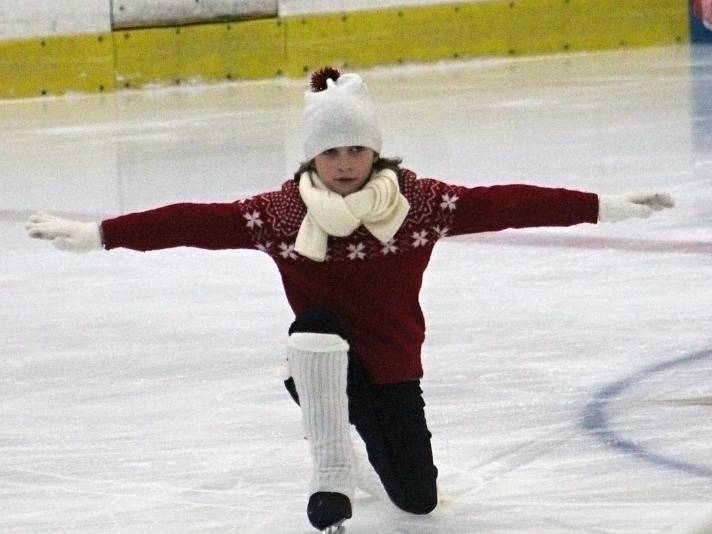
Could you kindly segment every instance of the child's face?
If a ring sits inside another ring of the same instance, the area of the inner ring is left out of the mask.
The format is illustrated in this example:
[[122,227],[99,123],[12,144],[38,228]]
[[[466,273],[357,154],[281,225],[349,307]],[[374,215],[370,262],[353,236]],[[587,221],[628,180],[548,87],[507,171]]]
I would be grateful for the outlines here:
[[372,149],[361,146],[350,146],[328,149],[315,157],[315,164],[317,172],[322,182],[332,191],[344,196],[357,191],[363,187],[370,177],[376,154]]

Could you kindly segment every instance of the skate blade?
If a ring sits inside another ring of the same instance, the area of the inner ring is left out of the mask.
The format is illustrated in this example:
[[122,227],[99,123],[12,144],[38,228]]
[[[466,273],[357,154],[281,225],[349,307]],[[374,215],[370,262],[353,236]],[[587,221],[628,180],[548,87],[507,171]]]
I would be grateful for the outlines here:
[[343,521],[340,522],[335,524],[328,527],[324,530],[323,529],[322,534],[345,534],[346,532],[346,528],[343,524]]

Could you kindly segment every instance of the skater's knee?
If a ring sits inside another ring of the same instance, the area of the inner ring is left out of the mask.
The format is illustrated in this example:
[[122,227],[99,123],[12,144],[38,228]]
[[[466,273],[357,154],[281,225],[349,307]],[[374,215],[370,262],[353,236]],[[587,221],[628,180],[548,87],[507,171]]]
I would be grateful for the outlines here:
[[388,492],[391,499],[396,506],[402,510],[413,514],[422,515],[428,514],[436,508],[438,501],[437,485],[434,481],[431,483],[425,483],[421,482],[413,485],[408,484],[397,491],[389,490]]
[[436,507],[438,502],[436,490],[431,492],[426,492],[413,495],[406,495],[394,501],[395,505],[402,510],[409,513],[419,515],[426,515],[432,512]]
[[289,335],[301,332],[317,333],[324,334],[333,334],[339,336],[344,339],[347,339],[346,331],[339,317],[332,311],[328,309],[318,308],[310,308],[299,315],[292,324],[289,329]]

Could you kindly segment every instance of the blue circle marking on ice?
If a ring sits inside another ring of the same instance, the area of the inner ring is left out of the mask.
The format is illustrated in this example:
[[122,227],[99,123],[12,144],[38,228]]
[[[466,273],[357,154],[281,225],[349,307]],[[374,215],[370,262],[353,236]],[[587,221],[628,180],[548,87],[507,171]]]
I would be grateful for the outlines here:
[[651,376],[674,368],[692,364],[708,358],[712,358],[712,350],[707,350],[687,355],[679,358],[644,368],[630,376],[610,384],[597,391],[593,398],[587,405],[583,414],[583,427],[591,434],[611,448],[627,453],[654,464],[698,476],[712,478],[712,468],[702,466],[672,458],[649,451],[637,444],[619,435],[611,429],[606,412],[607,405],[631,386]]

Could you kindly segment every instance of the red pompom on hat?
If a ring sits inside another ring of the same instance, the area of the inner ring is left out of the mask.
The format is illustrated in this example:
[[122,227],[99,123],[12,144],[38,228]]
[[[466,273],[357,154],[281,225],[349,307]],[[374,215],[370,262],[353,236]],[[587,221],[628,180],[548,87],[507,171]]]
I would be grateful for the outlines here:
[[327,67],[315,72],[311,77],[311,90],[305,92],[305,107],[303,115],[303,129],[304,155],[308,161],[328,149],[346,146],[365,146],[380,154],[382,143],[382,136],[375,109],[365,84],[359,75],[353,73],[341,74],[337,68]]
[[310,83],[312,92],[317,92],[327,90],[327,80],[330,79],[335,82],[341,76],[341,72],[336,67],[328,66],[312,73],[311,78],[311,83]]

